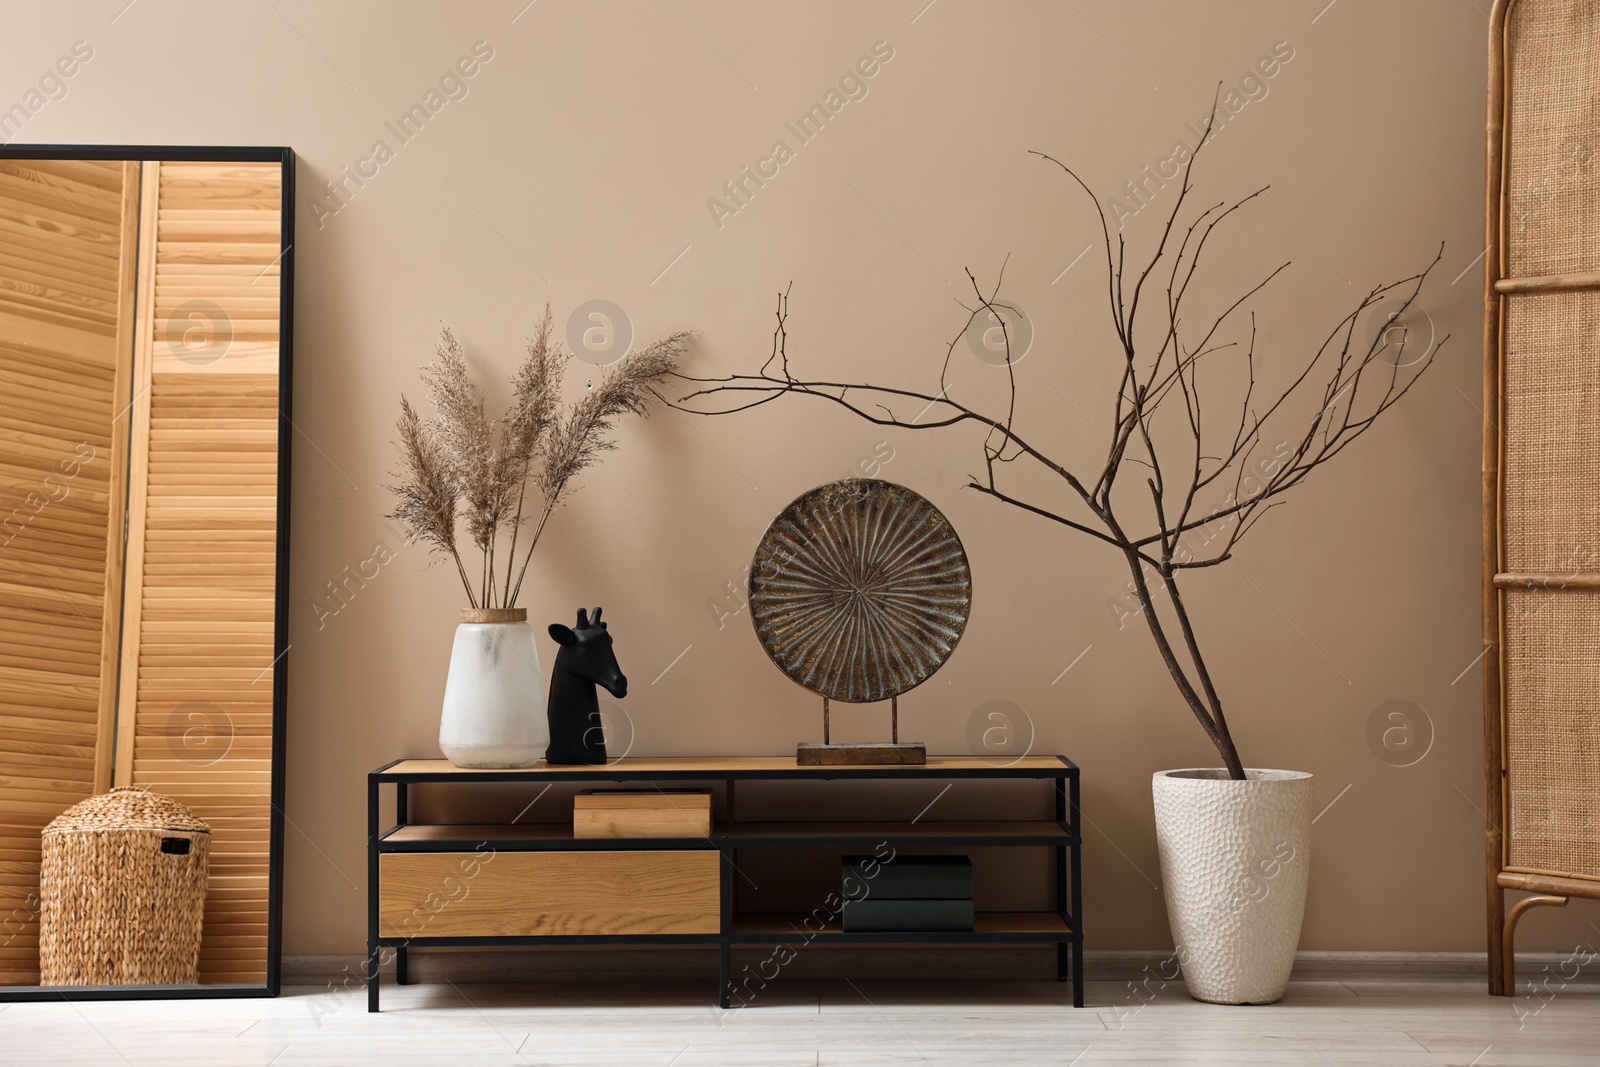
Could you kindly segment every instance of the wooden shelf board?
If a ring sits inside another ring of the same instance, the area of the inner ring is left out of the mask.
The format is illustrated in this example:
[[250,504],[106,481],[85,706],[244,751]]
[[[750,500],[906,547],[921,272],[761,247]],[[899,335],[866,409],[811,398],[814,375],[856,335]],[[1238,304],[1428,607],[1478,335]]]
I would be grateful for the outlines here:
[[[817,920],[804,913],[746,913],[734,915],[731,934],[736,937],[809,937],[814,930],[816,937],[836,937],[862,941],[896,941],[908,937],[939,937],[981,939],[988,937],[1023,937],[1031,935],[1058,937],[1072,934],[1069,925],[1054,912],[977,912],[972,932],[892,932],[844,933],[840,916],[832,915],[818,932],[815,926]],[[804,924],[809,917],[812,923],[810,930]]]
[[733,826],[720,825],[714,830],[713,837],[724,837],[737,841],[748,838],[773,839],[839,838],[852,837],[864,839],[975,838],[994,839],[998,842],[1016,838],[1051,838],[1053,843],[1070,843],[1069,835],[1053,821],[954,821],[942,822],[862,821],[796,822],[740,822]]
[[1021,839],[1047,839],[1049,844],[1071,844],[1073,839],[1056,823],[1048,821],[992,821],[924,822],[863,821],[859,822],[770,822],[715,826],[709,838],[691,835],[669,838],[575,838],[570,823],[486,824],[410,824],[393,828],[380,839],[385,844],[462,844],[488,841],[566,844],[588,848],[614,845],[621,847],[640,841],[707,841],[728,840],[736,844],[757,840],[781,840],[785,843],[849,838],[861,841],[965,839],[1003,844]]
[[905,775],[909,777],[936,778],[942,773],[975,774],[998,777],[1013,776],[1040,776],[1040,772],[1061,771],[1073,766],[1059,755],[1031,755],[1005,761],[973,756],[928,756],[925,765],[799,766],[792,755],[766,756],[694,758],[623,758],[603,766],[538,764],[530,768],[506,769],[459,768],[445,759],[404,759],[372,773],[386,779],[422,775],[469,780],[476,777],[509,776],[533,779],[558,776],[597,781],[616,780],[613,776],[644,777],[654,773],[681,776],[699,775],[706,780],[752,775],[762,776],[778,772],[791,777],[824,779],[871,772],[875,775]]
[[515,841],[573,841],[572,826],[564,823],[531,823],[527,824],[411,824],[395,827],[381,838],[387,843],[432,842],[445,843],[476,842],[490,840]]
[[701,836],[636,838],[610,837],[575,837],[572,825],[564,823],[536,823],[530,824],[411,824],[392,828],[380,838],[380,851],[471,851],[484,842],[491,842],[515,852],[518,844],[527,844],[531,849],[621,851],[694,848],[712,849],[711,839]]

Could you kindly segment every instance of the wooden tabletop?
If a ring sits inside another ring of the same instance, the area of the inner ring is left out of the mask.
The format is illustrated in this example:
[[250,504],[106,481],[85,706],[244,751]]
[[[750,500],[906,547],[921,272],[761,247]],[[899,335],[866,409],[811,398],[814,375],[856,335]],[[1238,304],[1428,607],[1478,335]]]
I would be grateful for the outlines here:
[[510,769],[460,768],[443,759],[402,759],[372,772],[385,777],[436,776],[453,778],[496,777],[534,778],[560,776],[602,778],[613,775],[640,777],[656,774],[684,777],[698,775],[708,779],[775,776],[792,777],[908,776],[914,777],[1010,775],[1035,777],[1049,776],[1075,766],[1063,756],[1052,754],[1036,754],[1017,757],[929,756],[925,765],[798,766],[793,756],[621,758],[602,765],[551,765],[542,761],[533,767]]

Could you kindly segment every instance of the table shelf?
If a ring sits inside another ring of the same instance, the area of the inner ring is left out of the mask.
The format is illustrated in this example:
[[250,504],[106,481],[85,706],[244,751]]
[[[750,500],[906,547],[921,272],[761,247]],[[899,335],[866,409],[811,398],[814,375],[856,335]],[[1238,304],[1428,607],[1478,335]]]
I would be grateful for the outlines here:
[[845,932],[838,914],[821,917],[804,913],[735,913],[728,936],[736,943],[765,943],[773,940],[829,942],[847,944],[889,944],[906,942],[952,944],[997,944],[1016,943],[1035,944],[1046,941],[1070,941],[1074,935],[1067,921],[1053,912],[977,912],[974,917],[974,930],[967,931]]
[[798,821],[716,824],[709,836],[631,838],[575,837],[572,826],[564,823],[499,824],[407,824],[394,826],[380,836],[380,851],[434,851],[444,848],[471,848],[483,842],[507,849],[713,848],[723,844],[733,847],[864,847],[884,841],[892,845],[944,847],[955,846],[978,847],[1008,846],[1045,847],[1077,844],[1077,839],[1062,825],[1045,820],[912,822],[878,821]]
[[893,845],[964,846],[1055,846],[1076,844],[1076,839],[1065,826],[1051,821],[1006,820],[997,821],[898,822],[894,821],[752,822],[714,828],[713,837],[738,846],[825,846],[839,844],[863,845],[883,841]]

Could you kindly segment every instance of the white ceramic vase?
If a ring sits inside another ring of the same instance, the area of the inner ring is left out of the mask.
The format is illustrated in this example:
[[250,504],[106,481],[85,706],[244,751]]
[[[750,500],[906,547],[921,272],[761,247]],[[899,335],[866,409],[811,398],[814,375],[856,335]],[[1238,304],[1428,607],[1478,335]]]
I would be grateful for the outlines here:
[[446,757],[457,766],[476,768],[511,768],[532,766],[542,758],[550,742],[546,705],[546,690],[525,608],[509,609],[463,609],[454,642],[443,701],[439,742]]
[[1271,1003],[1282,997],[1298,946],[1308,882],[1312,776],[1304,772],[1246,769],[1247,781],[1231,780],[1224,769],[1163,770],[1152,777],[1159,854],[1169,923],[1183,977],[1191,995],[1201,1001],[1229,1004]]

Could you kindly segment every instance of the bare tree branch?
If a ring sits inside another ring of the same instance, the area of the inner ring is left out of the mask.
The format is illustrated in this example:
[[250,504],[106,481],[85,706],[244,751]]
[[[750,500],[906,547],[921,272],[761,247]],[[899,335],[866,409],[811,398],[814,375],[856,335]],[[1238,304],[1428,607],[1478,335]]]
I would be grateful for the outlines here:
[[[1260,356],[1254,311],[1246,334],[1232,339],[1234,317],[1289,265],[1285,263],[1190,327],[1185,321],[1185,301],[1216,229],[1265,190],[1205,208],[1182,224],[1194,163],[1213,128],[1209,121],[1203,138],[1184,164],[1182,182],[1152,252],[1127,292],[1128,248],[1119,233],[1114,244],[1106,214],[1083,178],[1049,154],[1032,153],[1060,168],[1096,204],[1105,255],[1107,304],[1116,334],[1119,381],[1112,399],[1113,425],[1107,453],[1089,480],[1072,465],[1053,458],[1018,432],[1017,371],[1000,288],[1004,273],[986,293],[971,270],[966,272],[976,303],[944,352],[935,392],[877,384],[804,379],[793,374],[787,352],[788,288],[778,298],[772,351],[756,374],[678,378],[696,387],[670,405],[697,414],[743,413],[788,395],[819,397],[873,425],[923,431],[968,425],[981,430],[982,475],[971,476],[965,487],[1113,546],[1124,556],[1147,627],[1176,687],[1235,779],[1246,776],[1179,584],[1180,572],[1216,566],[1232,558],[1237,543],[1289,492],[1360,437],[1416,384],[1447,337],[1413,360],[1385,359],[1389,347],[1382,329],[1362,349],[1355,333],[1391,294],[1402,294],[1395,319],[1410,311],[1444,249],[1418,274],[1373,288],[1341,319],[1265,406],[1258,406]],[[997,414],[951,396],[949,370],[956,343],[991,318],[998,324],[1005,354],[1006,396]],[[1230,415],[1219,429],[1205,414],[1216,387],[1202,390],[1202,370],[1228,359],[1240,361],[1245,381],[1236,420]],[[1113,492],[1125,463],[1143,467],[1151,519],[1146,528],[1129,533],[1114,505]],[[1025,458],[1060,480],[1062,501],[1025,499],[1003,485],[1000,475]],[[1156,336],[1135,329],[1148,280],[1165,271],[1164,319]],[[1295,415],[1293,409],[1308,382],[1323,383],[1314,411]],[[1164,401],[1175,395],[1182,399],[1181,421],[1175,421]],[[1205,510],[1202,502],[1231,481],[1231,492]],[[1168,617],[1158,613],[1157,587]]]

